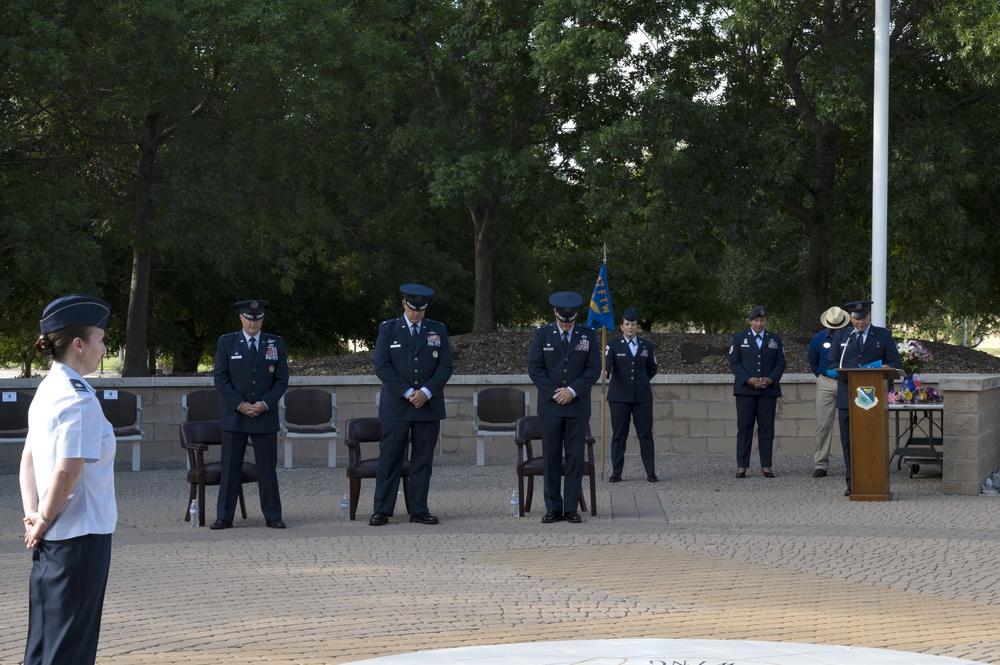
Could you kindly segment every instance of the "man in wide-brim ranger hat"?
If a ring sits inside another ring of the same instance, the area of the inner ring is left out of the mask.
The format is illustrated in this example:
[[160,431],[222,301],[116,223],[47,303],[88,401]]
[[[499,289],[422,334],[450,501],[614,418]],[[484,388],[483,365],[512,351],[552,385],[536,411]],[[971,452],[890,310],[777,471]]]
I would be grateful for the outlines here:
[[815,411],[816,426],[814,448],[814,466],[813,477],[820,478],[827,476],[833,432],[833,422],[837,415],[836,399],[837,395],[837,380],[827,375],[826,362],[830,350],[834,347],[834,334],[849,324],[850,320],[848,313],[839,307],[833,305],[820,316],[820,323],[825,328],[813,337],[808,348],[808,358],[811,370],[816,378]]

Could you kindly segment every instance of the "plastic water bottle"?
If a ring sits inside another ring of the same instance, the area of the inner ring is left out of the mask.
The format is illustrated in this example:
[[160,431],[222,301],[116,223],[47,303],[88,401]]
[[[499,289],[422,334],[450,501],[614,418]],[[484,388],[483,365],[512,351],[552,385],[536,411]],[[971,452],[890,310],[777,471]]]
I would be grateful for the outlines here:
[[510,500],[511,517],[520,517],[519,497],[517,489],[513,489]]
[[344,493],[341,503],[341,521],[346,522],[350,521],[350,508],[349,497],[347,493]]
[[197,499],[192,500],[189,510],[190,525],[193,529],[199,527],[199,507]]

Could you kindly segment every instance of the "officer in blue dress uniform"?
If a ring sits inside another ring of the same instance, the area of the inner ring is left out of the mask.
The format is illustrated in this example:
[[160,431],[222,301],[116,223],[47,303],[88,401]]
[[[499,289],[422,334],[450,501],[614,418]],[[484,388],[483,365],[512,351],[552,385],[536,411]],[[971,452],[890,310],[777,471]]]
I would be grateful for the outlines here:
[[837,405],[841,440],[846,470],[846,488],[844,496],[850,496],[851,491],[850,435],[849,416],[850,398],[847,378],[839,375],[836,370],[842,368],[880,367],[887,366],[902,370],[902,364],[896,344],[889,330],[871,324],[871,306],[874,301],[863,300],[846,303],[843,308],[850,314],[851,325],[838,331],[834,337],[833,347],[828,354],[826,363],[827,375],[838,380]]
[[633,308],[624,310],[621,328],[624,335],[610,341],[606,350],[606,369],[610,382],[607,395],[613,432],[611,449],[612,471],[609,482],[615,483],[621,481],[630,422],[634,422],[640,446],[640,455],[649,482],[656,482],[653,430],[653,397],[650,381],[657,373],[657,365],[653,343],[638,337],[637,311]]
[[377,466],[373,514],[369,521],[370,526],[383,526],[393,514],[408,441],[412,441],[409,482],[410,492],[410,522],[432,525],[440,520],[429,512],[428,496],[434,450],[440,430],[440,422],[446,417],[444,387],[454,371],[447,330],[443,323],[425,318],[425,312],[435,292],[425,285],[405,284],[400,287],[404,312],[399,318],[384,321],[380,326],[374,353],[375,373],[382,382],[379,412],[383,427]]
[[257,470],[260,503],[267,527],[285,529],[276,473],[277,455],[277,435],[279,428],[279,401],[287,389],[289,374],[284,341],[278,336],[260,331],[269,300],[246,300],[233,304],[240,312],[242,330],[221,336],[218,341],[214,370],[215,386],[220,395],[220,425],[222,437],[222,471],[217,506],[217,518],[210,528],[216,530],[232,527],[241,481],[243,463],[248,438],[252,437]]
[[751,330],[735,333],[729,352],[729,362],[734,375],[734,393],[737,410],[737,478],[744,478],[749,464],[755,424],[758,432],[758,444],[762,474],[768,478],[773,478],[772,459],[774,427],[777,399],[781,395],[780,380],[787,365],[780,337],[766,330],[767,313],[764,307],[756,306],[748,314]]
[[[600,376],[601,368],[600,348],[596,332],[591,328],[574,323],[584,300],[580,294],[573,292],[556,292],[548,299],[554,310],[557,322],[536,328],[528,354],[528,374],[538,390],[537,413],[540,419],[543,449],[543,465],[544,495],[547,511],[541,522],[551,523],[565,519],[573,524],[583,521],[577,510],[580,498],[584,461],[585,440],[591,411],[590,390]],[[562,465],[564,456],[566,467],[564,492],[560,492],[562,481]]]

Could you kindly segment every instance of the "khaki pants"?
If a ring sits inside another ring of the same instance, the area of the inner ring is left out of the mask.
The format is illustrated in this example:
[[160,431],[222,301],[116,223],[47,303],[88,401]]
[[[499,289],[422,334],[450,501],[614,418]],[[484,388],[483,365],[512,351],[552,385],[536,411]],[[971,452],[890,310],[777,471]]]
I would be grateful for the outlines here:
[[815,413],[816,424],[814,462],[815,468],[826,470],[828,466],[833,436],[833,427],[837,414],[837,380],[822,374],[816,380]]

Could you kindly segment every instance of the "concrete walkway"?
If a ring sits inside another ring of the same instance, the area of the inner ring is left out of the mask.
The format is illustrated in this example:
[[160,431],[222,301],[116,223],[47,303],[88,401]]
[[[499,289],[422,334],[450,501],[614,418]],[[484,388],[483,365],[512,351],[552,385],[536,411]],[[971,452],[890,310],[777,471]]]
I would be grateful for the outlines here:
[[[512,458],[489,458],[487,467],[476,467],[471,456],[437,458],[431,493],[431,508],[443,521],[437,526],[410,525],[399,513],[387,527],[368,528],[373,481],[365,481],[358,522],[341,524],[339,504],[347,485],[344,469],[326,469],[318,459],[292,470],[278,469],[287,531],[264,529],[254,488],[248,494],[250,518],[223,532],[189,528],[183,521],[187,488],[181,467],[117,472],[120,513],[98,663],[339,663],[418,650],[527,641],[620,638],[676,638],[803,642],[894,649],[1000,664],[1000,497],[941,496],[936,467],[913,479],[893,466],[891,503],[859,503],[844,499],[840,458],[825,479],[811,479],[811,455],[776,456],[776,480],[763,479],[755,466],[746,480],[734,479],[731,456],[658,456],[659,484],[646,483],[637,458],[629,455],[623,484],[598,483],[598,517],[584,516],[584,524],[541,525],[541,483],[530,518],[510,518],[509,499],[516,482]],[[20,543],[20,505],[16,469],[0,466],[0,663],[18,663],[23,652],[30,557]]]

